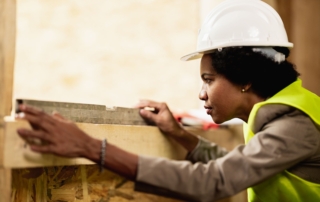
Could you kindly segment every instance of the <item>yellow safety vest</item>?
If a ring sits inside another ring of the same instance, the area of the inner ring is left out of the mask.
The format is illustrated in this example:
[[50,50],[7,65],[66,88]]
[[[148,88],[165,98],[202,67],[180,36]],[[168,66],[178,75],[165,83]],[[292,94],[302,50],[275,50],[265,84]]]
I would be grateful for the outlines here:
[[[283,171],[259,184],[252,187],[248,188],[248,201],[253,202],[320,202],[320,184],[309,182],[287,171]],[[252,128],[254,124],[255,117],[259,108],[267,104],[285,104],[296,108],[307,114],[316,124],[320,125],[320,97],[307,90],[301,86],[301,80],[299,79],[294,82],[267,100],[266,101],[255,104],[249,116],[248,124],[244,124],[244,131],[245,143],[247,144],[254,135]]]

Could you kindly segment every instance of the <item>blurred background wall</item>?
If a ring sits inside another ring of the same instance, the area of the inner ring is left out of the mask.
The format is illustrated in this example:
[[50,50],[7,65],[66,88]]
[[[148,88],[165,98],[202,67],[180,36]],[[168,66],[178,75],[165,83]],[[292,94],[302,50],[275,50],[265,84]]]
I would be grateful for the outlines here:
[[[157,0],[111,1],[95,0],[89,1],[63,0],[17,0],[17,32],[14,89],[14,97],[43,100],[104,104],[108,106],[116,106],[131,107],[141,99],[146,98],[161,101],[166,101],[172,109],[179,109],[183,110],[200,108],[201,103],[198,99],[198,92],[201,86],[199,74],[199,60],[188,62],[183,62],[179,60],[181,56],[194,50],[196,45],[197,32],[204,17],[214,6],[223,0]],[[295,44],[290,60],[296,64],[298,69],[302,74],[303,84],[311,90],[320,95],[320,65],[319,48],[320,0],[264,0],[278,11],[283,19],[289,35],[289,40]]]
[[17,0],[17,35],[15,69],[14,96],[17,98],[102,104],[109,106],[120,106],[131,107],[141,99],[145,98],[168,102],[172,108],[181,109],[195,108],[199,106],[198,93],[200,87],[198,61],[186,62],[179,61],[180,57],[194,50],[199,22],[199,2],[195,0],[184,1],[180,0],[162,0],[158,1],[146,0],[124,1],[112,1],[96,0],[88,1],[66,0]]
[[296,66],[301,75],[303,86],[320,96],[320,24],[320,0],[274,0],[274,6],[279,13],[284,22],[285,27],[288,33],[289,40],[294,43],[294,48],[292,49],[291,56],[289,56],[289,60],[293,62]]

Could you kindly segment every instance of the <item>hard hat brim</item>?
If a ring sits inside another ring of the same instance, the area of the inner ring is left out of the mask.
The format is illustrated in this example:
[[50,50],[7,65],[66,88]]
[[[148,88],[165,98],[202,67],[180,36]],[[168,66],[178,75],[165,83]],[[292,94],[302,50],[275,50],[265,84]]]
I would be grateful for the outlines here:
[[198,59],[202,57],[205,54],[211,53],[215,51],[216,49],[221,48],[239,46],[237,47],[244,46],[261,47],[261,46],[276,47],[284,47],[291,48],[293,47],[293,43],[287,42],[289,43],[274,43],[274,45],[270,44],[255,43],[243,45],[243,41],[238,44],[233,43],[229,45],[224,44],[223,46],[218,46],[214,48],[212,48],[212,47],[208,49],[200,50],[190,53],[180,58],[180,60],[184,61],[188,61]]

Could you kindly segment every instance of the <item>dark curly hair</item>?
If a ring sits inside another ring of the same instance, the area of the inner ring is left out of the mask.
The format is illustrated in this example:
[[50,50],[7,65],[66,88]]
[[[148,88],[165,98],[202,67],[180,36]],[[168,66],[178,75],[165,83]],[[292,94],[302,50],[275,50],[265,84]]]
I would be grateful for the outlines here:
[[[242,85],[251,84],[251,90],[262,98],[267,98],[272,96],[288,85],[297,80],[298,76],[300,75],[296,70],[294,65],[286,60],[280,63],[275,62],[258,52],[254,52],[251,47],[226,47],[219,51],[217,50],[209,54],[211,57],[213,67],[217,73],[223,76],[231,82],[237,85]],[[283,53],[287,57],[289,56],[290,52],[288,48],[278,47],[272,47],[277,51]]]

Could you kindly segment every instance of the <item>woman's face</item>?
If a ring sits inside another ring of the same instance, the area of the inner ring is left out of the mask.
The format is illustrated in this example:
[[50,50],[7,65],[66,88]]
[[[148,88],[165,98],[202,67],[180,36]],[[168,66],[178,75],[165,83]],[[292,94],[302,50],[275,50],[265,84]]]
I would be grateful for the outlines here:
[[240,118],[246,121],[252,107],[249,110],[246,102],[247,97],[246,92],[242,92],[243,87],[235,85],[221,75],[217,74],[212,66],[212,61],[210,55],[204,55],[201,60],[201,70],[200,70],[202,81],[203,79],[203,85],[199,95],[199,98],[205,102],[204,107],[206,108],[207,114],[211,116],[214,122],[219,124],[233,118]]

